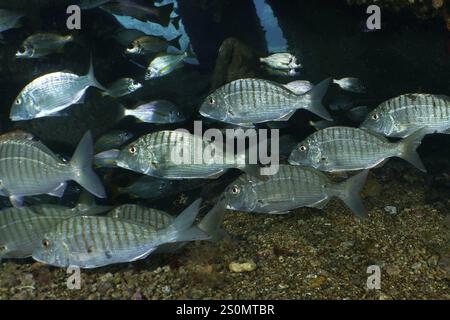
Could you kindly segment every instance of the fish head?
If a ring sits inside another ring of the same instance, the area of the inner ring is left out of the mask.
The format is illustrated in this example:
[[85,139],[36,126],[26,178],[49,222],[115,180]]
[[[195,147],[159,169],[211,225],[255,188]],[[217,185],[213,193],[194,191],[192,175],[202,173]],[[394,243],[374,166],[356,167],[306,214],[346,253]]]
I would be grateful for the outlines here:
[[25,91],[20,93],[18,97],[15,100],[12,106],[10,113],[10,119],[13,121],[29,120],[35,118],[39,112],[39,108],[36,108],[36,103],[33,95]]
[[71,252],[65,242],[58,239],[55,235],[47,234],[43,238],[37,248],[35,248],[32,255],[33,259],[39,262],[54,266],[61,267],[65,267],[70,265],[69,261]]
[[157,64],[152,62],[146,71],[145,76],[145,80],[148,80],[163,76],[162,72],[162,69],[158,67],[158,65]]
[[241,178],[229,185],[226,189],[223,196],[223,200],[226,204],[226,208],[230,210],[252,211],[256,208],[256,204],[257,200],[256,197],[256,193],[252,187],[251,178],[246,175],[243,176],[247,177],[247,181],[245,181]]
[[227,120],[230,116],[230,111],[232,115],[231,105],[230,107],[220,92],[220,89],[214,93],[210,94],[204,101],[201,106],[199,112],[202,116],[207,118],[224,122],[227,122]]
[[35,48],[31,46],[23,46],[16,52],[15,57],[19,59],[28,58],[33,58],[35,53]]
[[116,165],[119,167],[130,170],[136,172],[147,174],[154,166],[154,157],[153,155],[139,140],[129,144],[123,148],[121,150],[116,160]]
[[176,123],[185,121],[187,118],[187,116],[183,113],[184,112],[177,107],[172,108],[174,109],[169,110],[168,115],[168,122],[171,123]]
[[137,42],[133,42],[125,49],[125,53],[128,54],[140,54],[142,51],[142,47]]
[[312,167],[319,169],[322,165],[324,161],[322,154],[321,148],[313,141],[306,139],[298,144],[292,151],[289,157],[288,162],[292,165],[299,165],[303,166]]
[[129,79],[128,82],[128,91],[130,92],[134,92],[143,87],[143,85],[137,81],[133,79]]
[[395,129],[395,121],[389,113],[384,112],[380,112],[380,110],[374,109],[368,114],[366,118],[360,126],[360,128],[365,129],[372,132],[389,136],[389,135],[393,133]]

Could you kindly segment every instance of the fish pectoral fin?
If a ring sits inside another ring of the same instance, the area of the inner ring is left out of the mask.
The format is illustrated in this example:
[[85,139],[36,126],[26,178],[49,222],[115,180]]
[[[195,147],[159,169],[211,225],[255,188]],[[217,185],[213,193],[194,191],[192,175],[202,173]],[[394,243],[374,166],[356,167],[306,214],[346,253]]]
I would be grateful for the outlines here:
[[240,127],[249,128],[255,128],[255,125],[252,123],[241,123],[237,125]]
[[383,166],[389,159],[390,158],[386,159],[385,159],[375,166],[372,168],[379,168]]
[[60,185],[53,190],[48,193],[48,195],[57,197],[61,198],[63,195],[67,186],[67,184],[66,182],[62,182]]
[[14,208],[19,208],[24,206],[24,198],[20,196],[15,196],[11,195],[13,196],[9,196],[10,201]]
[[326,199],[322,200],[310,206],[312,208],[322,209],[326,206],[329,201],[329,199]]
[[279,118],[272,121],[288,121],[296,111],[297,110],[293,110]]
[[129,262],[131,262],[143,259],[150,255],[153,252],[158,248],[156,247],[152,247],[152,248],[142,254],[139,255],[130,259]]
[[76,104],[84,104],[85,102],[85,95],[86,97],[85,91],[79,98],[78,100],[73,103]]

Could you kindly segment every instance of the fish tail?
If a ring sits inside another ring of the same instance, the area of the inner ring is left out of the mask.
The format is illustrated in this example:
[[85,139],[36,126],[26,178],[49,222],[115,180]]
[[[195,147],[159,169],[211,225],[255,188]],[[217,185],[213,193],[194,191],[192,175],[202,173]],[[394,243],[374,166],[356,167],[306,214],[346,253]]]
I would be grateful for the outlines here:
[[423,172],[426,172],[426,169],[421,160],[417,152],[417,149],[420,145],[424,136],[428,133],[426,128],[421,128],[406,138],[398,142],[400,152],[397,156],[409,162],[417,168]]
[[182,36],[182,34],[180,34],[180,35],[173,39],[169,41],[169,44],[177,49],[181,51],[180,40]]
[[212,241],[217,241],[221,240],[224,236],[225,232],[221,227],[224,218],[225,212],[225,205],[224,201],[219,200],[219,201],[206,215],[201,221],[198,225],[198,227],[205,232],[210,236]]
[[159,20],[164,27],[166,27],[170,24],[171,18],[170,18],[172,11],[173,13],[174,4],[172,3],[168,4],[167,5],[158,7],[159,13]]
[[329,113],[323,105],[322,100],[327,92],[329,85],[331,81],[331,78],[327,78],[315,86],[309,91],[303,95],[298,96],[301,98],[305,96],[308,96],[310,100],[310,104],[307,108],[309,111],[327,120],[331,121],[333,120]]
[[345,181],[339,184],[338,193],[336,196],[342,200],[352,211],[354,213],[361,218],[367,218],[367,213],[363,205],[362,200],[359,194],[365,184],[369,170],[365,170],[349,178]]
[[170,227],[174,230],[170,237],[171,238],[170,242],[180,242],[202,240],[209,240],[210,236],[204,231],[197,227],[193,225],[197,216],[199,212],[202,199],[200,198],[195,201],[178,216]]
[[88,75],[87,73],[87,78],[91,86],[93,86],[101,90],[106,91],[107,91],[107,89],[99,83],[95,76],[94,72],[94,68],[92,54],[90,60],[90,65]]
[[75,175],[71,178],[78,183],[84,188],[91,193],[100,198],[106,198],[106,193],[102,183],[92,168],[93,156],[93,142],[91,133],[88,131],[83,137],[80,142],[70,162],[70,165],[74,174]]

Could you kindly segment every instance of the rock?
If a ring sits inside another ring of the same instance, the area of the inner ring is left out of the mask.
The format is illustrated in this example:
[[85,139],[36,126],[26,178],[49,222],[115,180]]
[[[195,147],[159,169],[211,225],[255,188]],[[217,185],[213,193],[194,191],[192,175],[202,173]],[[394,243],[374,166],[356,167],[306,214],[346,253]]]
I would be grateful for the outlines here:
[[235,262],[231,262],[229,265],[229,270],[232,272],[238,273],[245,272],[250,272],[255,270],[257,266],[256,265],[253,261],[250,261],[242,263]]
[[314,289],[321,287],[327,280],[326,276],[320,275],[310,280],[309,284],[309,288]]
[[227,38],[222,44],[220,48],[215,67],[214,72],[211,91],[213,91],[226,83],[228,83],[238,79],[245,78],[255,77],[255,71],[258,67],[258,58],[253,49],[234,38]]

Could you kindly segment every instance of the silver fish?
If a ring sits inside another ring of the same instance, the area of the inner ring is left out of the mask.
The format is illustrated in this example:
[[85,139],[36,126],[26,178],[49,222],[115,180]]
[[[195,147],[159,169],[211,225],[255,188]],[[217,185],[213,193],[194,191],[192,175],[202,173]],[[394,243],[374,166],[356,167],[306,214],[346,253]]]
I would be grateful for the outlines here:
[[289,164],[308,166],[324,171],[333,172],[359,170],[381,166],[388,158],[395,157],[399,157],[409,162],[422,171],[426,171],[416,151],[421,142],[423,135],[423,131],[419,130],[408,138],[396,143],[389,142],[386,138],[361,129],[341,126],[328,128],[315,132],[297,145],[293,150],[289,158]]
[[108,150],[116,148],[119,148],[127,142],[131,140],[134,136],[133,134],[127,131],[123,130],[113,130],[99,137],[95,143],[94,148],[95,152],[99,152]]
[[145,35],[136,39],[126,48],[125,53],[130,54],[142,55],[146,55],[164,52],[168,49],[169,46],[172,46],[181,51],[179,41],[182,36],[183,35],[179,35],[179,36],[169,41],[163,38],[158,37],[154,36]]
[[[108,213],[108,216],[125,221],[135,222],[147,226],[156,230],[160,230],[168,227],[175,222],[175,217],[163,211],[132,204],[126,204],[118,207]],[[223,221],[225,210],[225,204],[222,198],[204,217],[199,223],[198,227],[212,237],[213,240],[218,240],[223,237],[223,231],[221,228]],[[186,243],[179,243],[174,246],[173,244],[164,245],[156,250],[159,252],[173,252],[181,247]]]
[[419,94],[406,94],[386,101],[382,103],[370,113],[360,127],[371,131],[391,137],[398,137],[403,138],[408,136],[420,128],[425,128],[427,133],[450,133],[450,97],[443,95]]
[[174,180],[160,179],[144,175],[138,178],[137,180],[126,187],[118,188],[118,192],[124,194],[128,194],[134,197],[146,199],[156,199],[164,197],[169,197],[179,193],[199,188],[206,183],[203,179]]
[[199,211],[201,200],[199,199],[192,204],[176,218],[172,224],[166,228],[157,230],[150,227],[133,222],[125,221],[110,217],[89,216],[75,217],[65,220],[56,226],[51,232],[47,233],[41,241],[40,247],[33,252],[33,258],[37,261],[59,267],[77,266],[81,268],[95,268],[112,264],[130,262],[145,258],[163,244],[199,240],[206,240],[210,238],[206,233],[193,226],[194,221]]
[[62,110],[74,104],[81,102],[87,89],[92,86],[105,90],[94,77],[92,62],[88,74],[84,76],[79,76],[73,73],[59,72],[50,73],[35,79],[22,90],[13,103],[10,114],[10,120],[15,121],[26,120],[55,115]]
[[298,64],[296,57],[289,53],[286,52],[282,53],[276,53],[271,55],[267,57],[260,58],[260,62],[261,62],[276,70],[290,70],[299,68],[302,66],[299,62]]
[[70,162],[66,163],[57,156],[41,142],[27,139],[0,139],[0,195],[9,197],[14,205],[20,206],[22,202],[22,197],[43,194],[61,197],[65,191],[66,185],[66,181],[73,180],[77,182],[91,193],[101,198],[105,197],[105,191],[101,182],[92,169],[93,148],[91,135],[88,131],[81,140]]
[[169,101],[163,100],[158,100],[143,104],[133,109],[129,109],[123,108],[124,116],[131,116],[143,122],[147,123],[166,124],[182,122],[186,120],[187,118],[180,108],[179,108],[173,103]]
[[154,6],[146,0],[115,0],[115,1],[103,4],[101,8],[106,11],[112,14],[116,15],[125,16],[129,16],[144,22],[151,21],[162,25],[163,26],[168,26],[170,22],[170,17],[174,7],[173,3],[158,7]]
[[339,79],[335,79],[334,78],[333,83],[337,84],[341,89],[357,93],[363,93],[367,92],[365,87],[362,83],[360,79],[352,77],[347,77],[345,78]]
[[250,127],[257,123],[262,123],[272,121],[286,121],[295,113],[297,109],[305,109],[328,120],[331,120],[331,116],[321,103],[321,101],[327,90],[331,79],[324,80],[307,93],[302,95],[298,95],[278,83],[260,79],[240,79],[232,82],[221,87],[207,97],[200,108],[200,114],[205,117],[232,124]]
[[15,53],[16,58],[22,58],[29,59],[40,58],[46,56],[55,52],[61,51],[67,43],[72,42],[74,39],[72,35],[62,36],[57,34],[49,33],[38,33],[30,36],[24,40],[20,49]]
[[366,170],[339,184],[331,181],[321,172],[315,169],[311,168],[287,165],[280,165],[278,173],[270,177],[265,181],[256,180],[247,175],[242,175],[227,188],[225,192],[225,200],[228,209],[247,212],[267,213],[276,214],[283,214],[300,207],[310,207],[321,208],[325,207],[329,200],[333,198],[339,198],[357,215],[361,217],[366,217],[367,215],[362,204],[359,194],[365,183],[368,171]]
[[24,13],[17,11],[2,9],[0,9],[0,33],[17,27],[19,26],[19,21],[24,15]]
[[290,83],[283,85],[287,88],[293,92],[298,95],[304,94],[311,90],[314,86],[310,81],[302,80],[295,80],[297,81],[288,82]]
[[73,208],[57,205],[44,204],[29,207],[17,208],[8,208],[0,211],[0,260],[3,258],[9,258],[20,259],[30,257],[34,249],[39,246],[44,234],[48,232],[59,223],[64,220],[77,215],[96,214],[106,211],[106,207],[97,206],[91,207],[92,206],[84,207],[84,204],[79,204]]
[[[212,142],[205,141],[200,137],[185,131],[160,131],[145,135],[122,149],[117,160],[117,165],[122,168],[145,174],[153,177],[178,180],[181,179],[194,179],[201,178],[213,179],[217,178],[223,174],[229,169],[234,168],[249,172],[258,175],[259,169],[258,165],[249,165],[245,164],[246,161],[245,154],[237,155],[226,153]],[[204,159],[204,153],[207,153],[214,154],[210,159]]]
[[131,78],[121,78],[116,81],[106,88],[106,91],[102,92],[103,97],[104,96],[108,96],[107,95],[112,97],[117,98],[127,95],[128,95],[142,88],[143,86],[142,84],[135,80]]
[[174,222],[175,218],[171,215],[163,211],[134,204],[126,204],[115,208],[107,214],[108,216],[114,218],[122,220],[131,221],[138,223],[142,225],[146,225],[151,227],[157,230],[166,228]]
[[180,68],[183,66],[182,63],[188,56],[188,52],[185,52],[181,54],[168,54],[164,53],[159,55],[151,61],[146,71],[145,76],[145,80],[148,80],[164,76],[169,74],[175,70]]

